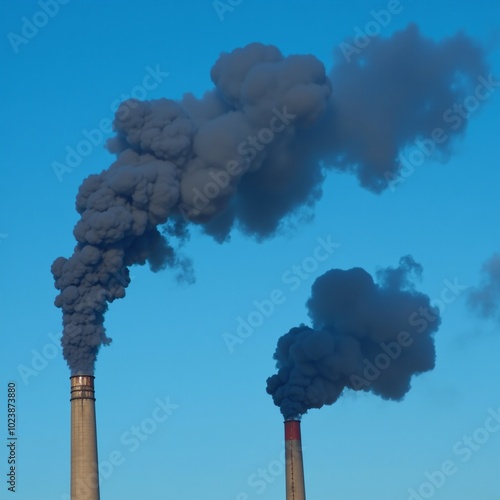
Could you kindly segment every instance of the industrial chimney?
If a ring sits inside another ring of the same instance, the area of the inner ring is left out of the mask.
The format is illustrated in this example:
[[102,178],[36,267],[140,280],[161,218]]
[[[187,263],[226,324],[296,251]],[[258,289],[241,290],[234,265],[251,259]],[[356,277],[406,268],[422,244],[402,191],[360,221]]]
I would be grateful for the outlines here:
[[100,496],[99,491],[98,462],[95,409],[94,384],[94,377],[90,375],[76,375],[70,377],[71,383],[71,500],[99,500]]
[[303,464],[300,420],[287,420],[284,422],[285,428],[285,448],[286,470],[286,500],[305,500],[305,490]]

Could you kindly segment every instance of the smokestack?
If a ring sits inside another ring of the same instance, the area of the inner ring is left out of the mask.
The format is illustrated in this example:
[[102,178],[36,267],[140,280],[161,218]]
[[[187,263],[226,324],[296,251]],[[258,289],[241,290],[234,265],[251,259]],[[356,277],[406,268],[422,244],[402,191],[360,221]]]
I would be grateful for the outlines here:
[[94,385],[94,377],[90,375],[75,375],[70,377],[71,383],[71,500],[99,500],[100,496],[99,491],[98,465],[95,408]]
[[305,489],[303,465],[302,448],[300,424],[300,420],[287,420],[284,422],[285,430],[285,447],[286,469],[286,500],[305,500]]

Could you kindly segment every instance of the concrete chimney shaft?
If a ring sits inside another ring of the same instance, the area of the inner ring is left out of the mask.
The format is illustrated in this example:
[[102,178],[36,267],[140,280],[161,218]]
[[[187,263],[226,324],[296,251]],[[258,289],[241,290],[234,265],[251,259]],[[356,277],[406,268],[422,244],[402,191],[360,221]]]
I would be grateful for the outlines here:
[[285,447],[286,469],[286,500],[305,500],[305,489],[303,465],[302,448],[300,421],[296,420],[289,420],[284,422],[285,428]]
[[89,375],[76,375],[70,377],[71,383],[71,500],[100,500],[99,490],[98,461],[96,427],[94,387],[94,377]]

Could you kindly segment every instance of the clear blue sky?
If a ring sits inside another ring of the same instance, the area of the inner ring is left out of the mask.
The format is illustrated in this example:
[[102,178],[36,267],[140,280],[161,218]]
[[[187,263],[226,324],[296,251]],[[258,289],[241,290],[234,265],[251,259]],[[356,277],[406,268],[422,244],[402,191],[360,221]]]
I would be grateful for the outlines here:
[[[132,269],[133,279],[126,298],[112,304],[106,318],[107,332],[115,341],[99,353],[95,380],[100,463],[119,457],[117,465],[107,467],[101,482],[101,498],[127,500],[260,500],[284,498],[282,417],[265,390],[265,379],[275,371],[272,357],[278,337],[307,318],[305,304],[314,279],[330,268],[362,267],[372,274],[381,266],[395,266],[402,255],[411,254],[425,268],[419,289],[437,300],[448,281],[473,286],[479,283],[481,264],[500,248],[498,217],[500,93],[497,89],[472,116],[467,130],[447,164],[428,159],[399,188],[376,195],[361,189],[353,176],[329,174],[314,220],[261,244],[236,233],[229,244],[220,245],[195,230],[184,251],[194,260],[196,284],[180,286],[168,270],[154,275],[147,267]],[[65,161],[66,147],[76,148],[86,132],[104,126],[118,100],[142,83],[150,67],[165,73],[145,98],[180,98],[187,90],[199,95],[211,87],[209,71],[219,54],[254,41],[278,45],[284,54],[313,53],[330,69],[333,49],[373,19],[372,10],[387,9],[388,1],[242,1],[219,16],[211,1],[68,1],[45,24],[40,4],[32,0],[2,3],[1,30],[3,120],[0,243],[2,277],[0,325],[5,344],[0,355],[1,404],[4,409],[8,380],[18,383],[18,485],[17,500],[61,500],[69,490],[69,372],[57,341],[61,331],[61,313],[52,305],[56,293],[49,267],[58,255],[70,256],[74,243],[72,229],[77,219],[73,201],[84,177],[106,168],[113,159],[100,139],[78,166],[58,179],[52,163]],[[372,395],[348,393],[332,406],[309,412],[303,419],[304,456],[308,499],[407,500],[412,488],[440,500],[498,500],[500,493],[500,432],[478,432],[492,413],[500,414],[498,324],[473,316],[462,294],[442,309],[443,323],[436,337],[437,368],[415,379],[412,390],[401,403],[387,402]],[[500,76],[499,35],[500,4],[495,1],[400,1],[398,11],[379,35],[385,37],[415,21],[425,35],[438,40],[463,30],[488,48],[493,73]],[[245,318],[277,288],[287,299],[231,354],[222,334],[235,332],[240,315]],[[293,291],[282,275],[314,253],[318,238],[330,237],[341,246]],[[439,488],[425,489],[426,474],[440,469],[445,461],[453,461],[453,471]],[[43,25],[23,43],[8,33],[20,34],[26,20],[35,18]],[[159,424],[151,420],[160,401],[172,404],[169,417]],[[146,431],[143,442],[130,436],[135,425]],[[2,446],[0,473],[7,473],[7,450]],[[8,496],[3,478],[0,497]],[[2,409],[2,436],[7,423]]]

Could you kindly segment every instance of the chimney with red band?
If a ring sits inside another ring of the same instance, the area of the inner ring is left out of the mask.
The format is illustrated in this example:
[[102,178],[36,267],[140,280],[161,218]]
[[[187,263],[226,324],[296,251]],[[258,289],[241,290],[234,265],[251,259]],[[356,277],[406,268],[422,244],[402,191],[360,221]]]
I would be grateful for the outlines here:
[[303,465],[301,435],[300,424],[300,420],[288,420],[284,422],[285,430],[285,447],[286,469],[286,500],[305,500],[305,489]]

